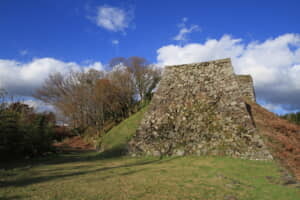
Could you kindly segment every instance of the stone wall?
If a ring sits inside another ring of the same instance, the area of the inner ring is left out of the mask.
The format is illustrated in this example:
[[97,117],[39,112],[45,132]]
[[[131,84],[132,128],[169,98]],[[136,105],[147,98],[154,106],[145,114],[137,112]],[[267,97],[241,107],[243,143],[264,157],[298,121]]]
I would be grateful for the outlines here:
[[239,84],[239,85],[242,95],[243,96],[255,102],[256,102],[255,92],[254,90],[252,77],[249,75],[237,75],[237,80]]
[[167,155],[225,155],[253,159],[271,159],[272,157],[266,148],[263,141],[255,128],[242,97],[242,93],[238,82],[233,70],[230,59],[223,59],[214,61],[184,65],[170,66],[166,67],[158,88],[140,125],[136,134],[129,143],[129,153],[134,156],[137,155],[152,155],[156,156]]

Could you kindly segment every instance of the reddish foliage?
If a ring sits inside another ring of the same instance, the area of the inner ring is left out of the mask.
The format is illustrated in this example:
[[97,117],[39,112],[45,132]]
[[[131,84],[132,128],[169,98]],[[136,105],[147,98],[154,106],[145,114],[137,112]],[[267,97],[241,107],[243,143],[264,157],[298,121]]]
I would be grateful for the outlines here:
[[282,164],[286,167],[296,176],[299,181],[300,179],[300,126],[291,123],[286,120],[282,119],[273,113],[270,112],[255,103],[246,102],[251,105],[251,108],[255,122],[261,133],[266,139],[266,143],[272,151],[273,155],[276,159],[279,159]]
[[74,136],[76,137],[69,138],[61,142],[57,143],[54,144],[54,146],[61,150],[65,152],[82,151],[91,151],[96,149],[90,144],[84,141],[82,137],[80,136]]
[[63,140],[65,138],[73,136],[71,132],[68,127],[62,126],[55,126],[54,131],[54,138],[59,141]]

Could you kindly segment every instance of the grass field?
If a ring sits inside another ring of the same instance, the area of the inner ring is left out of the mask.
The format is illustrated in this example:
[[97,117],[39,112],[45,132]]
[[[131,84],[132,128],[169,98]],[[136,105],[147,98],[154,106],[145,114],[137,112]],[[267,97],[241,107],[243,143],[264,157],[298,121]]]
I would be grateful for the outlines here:
[[94,152],[63,154],[36,160],[11,163],[0,163],[0,200],[24,199],[43,200],[119,200],[127,199],[132,200],[136,199],[157,200],[189,199],[212,200],[300,200],[300,189],[292,185],[285,186],[281,184],[282,171],[274,161],[254,161],[221,157],[204,156],[200,157],[193,156],[179,157],[165,157],[161,159],[153,157],[146,157],[136,158],[120,156],[119,151],[125,147],[127,142],[134,133],[143,114],[144,109],[123,122],[106,134],[102,142],[106,151],[100,153]]
[[85,199],[89,200],[98,199],[107,199],[107,200],[118,199],[191,199],[235,200],[238,199],[295,200],[300,199],[300,193],[299,189],[289,186],[284,186],[279,183],[281,175],[278,168],[274,162],[258,161],[253,161],[221,157],[172,157],[160,159],[152,157],[134,158],[129,157],[109,158],[103,158],[100,154],[94,152],[90,153],[81,153],[62,155],[53,158],[49,158],[42,161],[36,161],[35,164],[23,164],[16,168],[0,171],[0,200],[17,199],[34,199],[38,200],[71,199]]

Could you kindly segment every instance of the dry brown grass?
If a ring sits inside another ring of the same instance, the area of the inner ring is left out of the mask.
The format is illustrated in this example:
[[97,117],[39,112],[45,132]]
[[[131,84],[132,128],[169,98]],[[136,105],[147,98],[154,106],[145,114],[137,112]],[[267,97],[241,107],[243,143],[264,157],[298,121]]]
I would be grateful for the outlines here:
[[256,125],[265,138],[266,139],[266,143],[272,151],[275,158],[279,159],[282,164],[287,168],[296,176],[299,181],[300,179],[300,126],[291,123],[279,117],[273,113],[268,111],[260,106],[254,103],[247,101],[247,102],[251,107],[251,109],[254,119]]
[[75,136],[75,137],[68,138],[62,141],[63,142],[56,143],[53,145],[57,148],[62,151],[68,151],[66,152],[73,151],[86,151],[95,150],[95,148],[90,144],[86,142],[85,142],[83,138],[79,136]]

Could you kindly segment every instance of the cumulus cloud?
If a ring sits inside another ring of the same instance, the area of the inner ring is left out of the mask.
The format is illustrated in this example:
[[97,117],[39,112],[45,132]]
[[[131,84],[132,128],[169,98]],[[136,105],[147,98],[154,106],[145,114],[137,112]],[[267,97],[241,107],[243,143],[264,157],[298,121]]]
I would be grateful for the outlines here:
[[100,62],[96,62],[85,65],[80,65],[74,62],[65,62],[52,58],[39,58],[27,63],[23,63],[12,60],[0,60],[0,88],[4,88],[8,92],[13,95],[22,96],[30,96],[35,90],[41,86],[46,78],[52,73],[58,72],[65,73],[69,72],[71,70],[75,71],[78,70],[82,70],[86,71],[90,69],[103,70],[103,66]]
[[240,56],[244,49],[244,47],[241,43],[241,39],[234,39],[227,35],[224,35],[221,39],[217,40],[215,39],[211,39],[207,40],[204,44],[198,43],[191,43],[183,46],[177,45],[169,45],[161,47],[157,52],[158,54],[157,59],[161,64],[166,65],[180,64],[210,60],[227,57],[236,57]]
[[29,53],[28,50],[24,49],[25,50],[22,50],[19,52],[21,56],[29,55],[27,54]]
[[228,35],[224,35],[219,39],[209,39],[202,43],[193,43],[182,46],[178,45],[170,45],[164,46],[157,50],[158,55],[157,60],[162,65],[168,65],[188,63],[205,61],[230,57],[232,60],[235,72],[239,74],[251,74],[253,78],[258,99],[265,102],[268,108],[273,109],[280,107],[286,110],[291,110],[300,109],[300,34],[285,34],[275,38],[271,38],[261,42],[255,41],[247,43],[239,38],[234,38]]
[[114,45],[118,45],[119,44],[119,40],[115,40],[117,39],[113,40],[112,41],[113,46]]
[[50,111],[54,112],[56,111],[54,106],[53,106],[49,104],[47,104],[39,100],[33,99],[29,99],[24,101],[23,102],[23,103],[29,105],[31,107],[33,107],[36,112],[41,112]]
[[196,31],[200,31],[200,27],[197,25],[192,25],[188,27],[186,24],[186,23],[188,20],[188,18],[184,17],[183,19],[182,17],[182,22],[178,25],[179,29],[179,33],[175,36],[174,35],[173,40],[179,41],[181,42],[185,42],[189,39],[187,38],[188,34],[189,34]]
[[129,25],[132,19],[132,15],[131,12],[127,12],[124,10],[120,8],[109,6],[100,6],[102,7],[98,7],[97,13],[96,20],[97,25],[107,30],[115,32],[122,31],[123,31],[130,26]]
[[[89,63],[91,64],[84,66],[79,67],[83,69],[84,69],[85,73],[86,72],[92,69],[100,71],[104,70],[104,67],[102,63],[100,62],[92,62],[94,63]],[[76,69],[78,68],[77,66]]]

